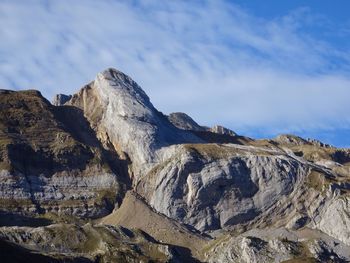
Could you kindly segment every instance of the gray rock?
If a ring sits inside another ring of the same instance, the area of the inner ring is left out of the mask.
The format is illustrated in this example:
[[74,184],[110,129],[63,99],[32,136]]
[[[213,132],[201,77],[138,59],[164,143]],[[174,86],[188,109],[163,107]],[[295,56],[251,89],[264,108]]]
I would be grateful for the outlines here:
[[346,244],[350,246],[350,198],[347,196],[335,196],[328,201],[320,212],[318,216],[318,220],[316,223],[316,227],[327,234],[336,238],[340,240]]
[[83,218],[100,217],[109,213],[113,209],[104,202],[104,198],[112,198],[110,206],[114,205],[117,194],[120,190],[120,184],[115,174],[107,173],[102,173],[97,168],[95,175],[88,174],[83,172],[79,174],[70,173],[70,172],[57,173],[49,177],[38,175],[26,175],[19,173],[12,174],[8,171],[4,170],[0,170],[0,178],[1,182],[0,189],[0,198],[3,202],[2,207],[2,211],[31,214],[34,215],[40,212],[53,212],[59,215],[72,215]]
[[119,71],[114,69],[108,69],[99,73],[94,81],[74,95],[69,104],[82,108],[86,117],[87,117],[95,130],[100,140],[106,145],[112,146],[121,156],[126,155],[126,158],[132,160],[133,173],[137,180],[145,171],[150,169],[159,159],[158,152],[161,148],[174,144],[178,144],[192,142],[201,142],[201,140],[191,133],[174,127],[163,114],[156,110],[145,93],[136,82],[126,75]]
[[298,136],[287,134],[281,134],[283,135],[278,135],[274,140],[283,145],[283,144],[290,145],[300,145],[311,144],[310,142]]
[[[350,234],[349,166],[350,150],[338,149],[310,140],[291,135],[282,135],[271,141],[247,139],[222,126],[216,126],[210,129],[200,126],[187,115],[182,113],[174,113],[167,117],[155,109],[145,92],[128,76],[114,69],[107,69],[97,75],[96,79],[72,96],[57,95],[53,105],[66,105],[71,107],[53,107],[36,91],[25,91],[23,98],[13,107],[2,107],[2,111],[18,122],[2,119],[5,139],[0,152],[0,191],[1,211],[22,214],[34,214],[50,212],[84,218],[104,216],[115,207],[116,213],[121,212],[115,198],[121,198],[127,189],[137,192],[137,198],[150,208],[138,212],[141,218],[133,221],[140,223],[143,215],[149,216],[151,211],[159,217],[192,229],[188,233],[204,234],[206,242],[211,236],[219,238],[205,250],[208,262],[278,262],[291,259],[304,248],[308,250],[304,257],[313,257],[321,262],[329,260],[336,262],[349,258]],[[52,253],[73,253],[73,245],[87,239],[86,233],[102,233],[99,237],[123,231],[119,229],[102,229],[70,227],[74,232],[72,243],[63,244],[50,233],[60,236],[64,230],[60,227],[36,228],[1,228],[0,234],[3,238],[31,248]],[[164,260],[170,260],[172,253],[168,246],[162,245],[155,250],[165,255]],[[98,238],[96,251],[102,251],[111,244]],[[12,92],[2,91],[1,101],[3,105]],[[132,207],[130,200],[121,206],[125,212]],[[126,213],[124,220],[131,224],[133,213]],[[164,229],[155,229],[166,237],[171,233]],[[28,107],[35,113],[33,118],[26,113]],[[82,118],[67,119],[73,112]],[[137,254],[138,244],[131,248]],[[54,244],[55,248],[49,248],[46,244]],[[196,254],[200,259],[202,250]]]
[[56,106],[61,106],[63,105],[72,98],[72,95],[58,94],[56,95],[55,95],[53,99],[52,104]]
[[236,136],[237,134],[233,131],[229,129],[219,125],[216,125],[211,128],[210,127],[210,131],[218,134],[225,135]]
[[236,236],[227,235],[214,242],[214,246],[210,250],[206,252],[206,258],[207,262],[224,263],[234,262],[245,263],[276,262],[276,263],[294,259],[299,262],[303,262],[311,258],[318,262],[347,262],[350,258],[350,247],[338,240],[316,231],[308,229],[307,237],[302,231],[290,231],[283,228],[268,228],[263,230],[259,229],[255,229]]
[[188,115],[184,113],[180,112],[174,112],[176,113],[172,113],[167,116],[170,122],[175,126],[180,129],[187,130],[201,131],[205,131],[207,129],[206,128],[201,126],[197,123]]
[[287,199],[297,191],[308,171],[307,166],[289,157],[266,151],[265,149],[234,145],[223,146],[210,144],[206,145],[181,146],[177,147],[173,155],[163,163],[153,169],[151,173],[145,176],[137,189],[156,210],[172,218],[193,226],[200,231],[213,230],[246,223],[255,219],[277,206],[281,206],[283,198]]

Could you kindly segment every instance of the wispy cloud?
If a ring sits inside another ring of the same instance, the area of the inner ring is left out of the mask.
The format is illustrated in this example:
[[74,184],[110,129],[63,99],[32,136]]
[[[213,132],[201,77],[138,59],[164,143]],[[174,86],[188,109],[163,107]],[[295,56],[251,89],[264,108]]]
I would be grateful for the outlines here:
[[[239,131],[258,130],[266,134],[311,130],[350,129],[350,103],[350,80],[348,76],[350,61],[350,53],[345,49],[336,45],[321,34],[316,34],[309,28],[329,29],[329,21],[305,8],[293,10],[288,14],[270,20],[257,17],[229,1],[111,1],[63,1],[0,1],[0,84],[3,88],[22,89],[33,88],[40,89],[46,97],[51,97],[56,93],[72,93],[89,81],[100,71],[108,67],[116,67],[133,77],[146,91],[155,105],[163,112],[182,111],[187,112],[200,122],[207,125],[221,123]],[[337,32],[345,36],[350,34],[344,27]]]

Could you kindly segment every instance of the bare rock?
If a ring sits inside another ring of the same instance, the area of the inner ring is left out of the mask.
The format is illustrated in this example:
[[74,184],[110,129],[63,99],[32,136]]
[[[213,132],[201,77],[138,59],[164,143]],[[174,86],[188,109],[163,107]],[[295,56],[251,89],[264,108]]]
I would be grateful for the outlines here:
[[201,126],[196,122],[188,115],[184,113],[180,112],[174,112],[176,113],[172,113],[167,116],[170,122],[175,126],[180,129],[187,130],[199,131],[203,131],[207,129],[206,128]]
[[211,128],[210,127],[210,131],[215,133],[223,135],[236,136],[237,134],[233,131],[229,129],[219,125],[216,125]]
[[63,105],[72,98],[72,95],[58,94],[56,95],[55,95],[53,99],[52,104],[56,106],[61,106]]
[[350,201],[349,197],[345,196],[338,196],[333,199],[333,198],[329,201],[328,201],[322,210],[319,215],[320,220],[316,223],[316,227],[327,234],[336,238],[340,240],[346,244],[350,246]]
[[222,263],[235,262],[243,263],[278,262],[313,262],[346,262],[350,259],[349,247],[338,240],[316,231],[309,229],[307,235],[301,231],[290,231],[283,228],[268,228],[266,229],[255,229],[236,236],[226,235],[215,241],[213,241],[213,245],[210,250],[206,252],[206,258],[208,262],[218,262]]
[[65,106],[54,107],[36,91],[25,91],[9,92],[1,95],[0,120],[0,133],[1,137],[0,150],[0,210],[12,213],[22,213],[34,215],[49,212],[72,215],[80,217],[94,217],[106,215],[113,209],[115,203],[123,196],[127,184],[125,168],[122,162],[114,155],[103,148],[92,131],[87,121],[79,109]]
[[111,145],[121,156],[125,156],[132,161],[134,175],[138,178],[140,174],[151,167],[159,159],[157,151],[164,147],[174,144],[193,142],[200,142],[201,140],[191,133],[174,127],[163,114],[156,110],[145,93],[138,84],[129,77],[121,72],[114,69],[107,69],[97,75],[96,79],[73,96],[69,103],[70,104],[81,108],[97,133],[98,138],[107,145]]
[[212,144],[195,144],[176,148],[172,156],[154,168],[149,174],[144,177],[142,182],[138,185],[137,189],[156,210],[172,218],[190,225],[201,231],[213,230],[246,223],[255,219],[277,206],[282,205],[282,200],[287,199],[297,191],[308,171],[306,166],[287,156],[282,156],[277,152],[269,152],[265,149],[234,145],[223,146]]

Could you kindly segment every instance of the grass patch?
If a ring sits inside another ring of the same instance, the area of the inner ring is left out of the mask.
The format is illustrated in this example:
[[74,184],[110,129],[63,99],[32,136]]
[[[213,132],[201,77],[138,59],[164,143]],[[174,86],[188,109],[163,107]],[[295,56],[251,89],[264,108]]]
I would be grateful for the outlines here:
[[19,210],[23,207],[33,206],[34,205],[30,199],[14,199],[4,198],[0,198],[0,207],[3,209]]
[[328,183],[326,182],[325,175],[317,171],[313,170],[311,170],[306,179],[306,185],[310,188],[312,188],[319,192],[323,192],[328,187]]
[[6,162],[0,162],[0,170],[4,170],[11,171],[12,169],[12,167],[10,163]]
[[[293,249],[293,253],[295,257],[295,258],[284,261],[282,262],[285,263],[315,263],[319,262],[313,256],[309,250],[309,249],[305,243],[297,243],[296,246],[297,247]],[[285,242],[289,242],[291,241],[287,241]]]
[[97,195],[96,202],[98,203],[102,203],[105,201],[106,201],[111,204],[113,204],[116,202],[117,196],[117,189],[111,188],[107,188],[105,189],[99,190],[97,191]]

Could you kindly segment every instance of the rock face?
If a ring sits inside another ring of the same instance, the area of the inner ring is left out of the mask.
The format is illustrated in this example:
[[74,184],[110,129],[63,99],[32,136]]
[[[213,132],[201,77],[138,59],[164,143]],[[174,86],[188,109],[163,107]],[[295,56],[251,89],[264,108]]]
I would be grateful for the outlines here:
[[338,241],[327,236],[318,231],[312,230],[292,231],[282,228],[269,228],[265,230],[251,230],[237,236],[226,235],[207,252],[207,262],[224,262],[222,263],[235,262],[243,263],[252,262],[333,262],[346,262],[346,259],[350,256],[348,247],[338,243]]
[[305,145],[310,143],[306,140],[298,136],[290,135],[279,135],[275,138],[275,142],[276,141],[281,144],[296,145]]
[[[20,91],[18,92],[10,92],[1,95],[0,122],[0,143],[0,207],[3,211],[35,214],[49,212],[54,212],[85,217],[94,217],[106,214],[112,210],[117,199],[122,197],[124,189],[126,189],[125,180],[126,175],[121,162],[112,154],[102,148],[81,112],[69,107],[54,107],[36,91]],[[74,121],[68,121],[67,116],[74,119]]]
[[[170,246],[160,244],[150,240],[142,233],[130,230],[122,227],[100,226],[94,226],[87,224],[81,226],[66,224],[55,224],[45,227],[39,227],[35,228],[25,227],[3,227],[0,231],[0,236],[7,241],[23,245],[31,250],[44,251],[53,258],[59,254],[64,254],[66,258],[64,262],[72,262],[68,259],[78,262],[147,262],[154,259],[158,262],[181,262],[181,256],[175,255],[175,250]],[[85,258],[80,255],[87,255]]]
[[219,134],[233,136],[234,136],[238,135],[233,131],[224,127],[219,125],[216,125],[209,129],[211,130],[209,131]]
[[179,148],[168,160],[156,167],[144,178],[142,183],[138,185],[137,191],[141,193],[155,209],[172,218],[190,225],[201,231],[215,230],[249,222],[258,218],[267,211],[273,209],[277,211],[280,199],[287,199],[297,191],[308,172],[307,166],[279,152],[265,149],[231,145],[223,146],[210,144],[206,145],[200,144],[193,144]]
[[202,126],[195,122],[191,117],[184,113],[178,112],[174,113],[172,113],[167,116],[168,120],[175,126],[180,129],[192,131],[197,132],[208,132],[217,134],[221,135],[232,136],[237,136],[237,134],[233,131],[229,129],[219,125],[216,125],[210,128]]
[[347,196],[339,197],[335,198],[328,202],[321,212],[319,216],[320,218],[317,222],[316,227],[325,233],[329,235],[338,239],[344,243],[350,246],[350,219],[349,215],[350,207],[350,198]]
[[70,100],[72,96],[70,95],[61,94],[57,94],[56,96],[55,94],[54,100],[53,98],[52,104],[56,106],[61,106],[65,104],[66,102]]
[[0,91],[0,247],[0,258],[17,253],[40,262],[170,262],[324,262],[345,262],[350,260],[350,150],[336,148],[317,141],[290,135],[281,135],[271,140],[256,140],[241,136],[222,126],[202,127],[185,113],[175,113],[165,116],[154,107],[145,93],[130,77],[115,69],[107,69],[72,96],[57,95],[52,106],[38,91]]
[[192,119],[191,117],[184,113],[178,112],[174,113],[169,114],[168,118],[171,123],[178,128],[181,129],[185,130],[202,131],[206,130],[206,128],[201,126]]
[[144,169],[149,169],[160,157],[158,156],[160,148],[175,144],[190,142],[199,142],[201,140],[191,133],[177,128],[169,122],[165,116],[154,108],[148,97],[140,87],[131,78],[120,72],[114,69],[107,69],[97,75],[96,79],[73,96],[68,104],[81,108],[95,130],[100,140],[106,145],[111,144],[116,151],[122,156],[126,156],[127,159],[132,160],[132,166],[135,177],[139,177]]

